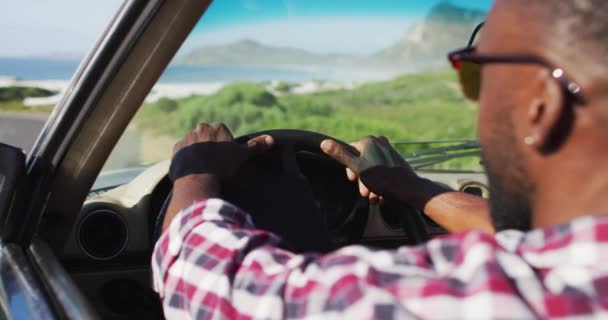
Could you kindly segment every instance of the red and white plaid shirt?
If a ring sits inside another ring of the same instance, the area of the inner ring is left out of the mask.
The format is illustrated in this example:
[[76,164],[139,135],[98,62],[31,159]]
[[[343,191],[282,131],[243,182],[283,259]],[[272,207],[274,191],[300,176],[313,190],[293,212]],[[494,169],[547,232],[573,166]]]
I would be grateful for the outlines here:
[[526,233],[511,231],[500,232],[494,237],[478,232],[469,232],[440,237],[418,247],[402,247],[396,250],[378,250],[356,245],[342,248],[330,254],[296,254],[279,248],[280,239],[272,233],[255,229],[249,214],[219,199],[197,202],[179,214],[157,243],[152,260],[154,284],[162,299],[166,318],[175,319],[203,319],[218,318],[239,319],[316,318],[361,319],[427,318],[432,319],[463,319],[596,318],[608,318],[608,217],[583,217],[566,224]]

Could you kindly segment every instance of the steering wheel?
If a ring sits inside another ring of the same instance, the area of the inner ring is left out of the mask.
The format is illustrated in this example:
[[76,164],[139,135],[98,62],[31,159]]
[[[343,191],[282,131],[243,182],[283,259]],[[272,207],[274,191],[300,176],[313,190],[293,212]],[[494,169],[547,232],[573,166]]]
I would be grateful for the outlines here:
[[[271,135],[274,139],[274,145],[272,149],[250,159],[244,164],[235,177],[223,183],[221,192],[223,198],[251,213],[256,227],[275,232],[288,242],[292,249],[299,251],[307,251],[311,250],[324,252],[332,249],[336,246],[331,236],[339,229],[347,229],[348,233],[356,233],[355,238],[360,239],[365,229],[369,207],[367,200],[359,196],[357,186],[351,183],[346,185],[349,189],[347,193],[359,200],[351,211],[364,211],[359,215],[351,214],[347,219],[350,224],[346,223],[337,228],[329,225],[320,208],[318,196],[313,193],[306,177],[302,174],[297,155],[307,154],[319,158],[323,158],[333,165],[332,171],[345,179],[344,166],[327,156],[320,148],[321,142],[326,139],[333,139],[355,154],[360,154],[355,148],[343,142],[322,134],[300,130],[270,130],[244,135],[234,140],[242,145],[251,139],[261,135]],[[413,244],[423,243],[428,237],[422,218],[418,215],[404,214],[404,230]],[[170,192],[157,218],[154,232],[156,241],[161,233],[162,224],[171,197]],[[406,212],[397,201],[386,199],[382,210],[395,210]]]

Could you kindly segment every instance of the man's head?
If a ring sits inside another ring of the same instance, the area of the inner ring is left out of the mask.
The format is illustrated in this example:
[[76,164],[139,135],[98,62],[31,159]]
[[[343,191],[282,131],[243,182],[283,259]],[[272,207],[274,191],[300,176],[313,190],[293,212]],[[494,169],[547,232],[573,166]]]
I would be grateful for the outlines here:
[[[560,82],[555,79],[552,69],[533,64],[483,64],[478,129],[491,190],[492,217],[497,230],[509,228],[526,229],[548,223],[563,222],[573,217],[556,209],[591,210],[601,206],[575,206],[581,195],[570,193],[578,188],[590,198],[593,192],[582,190],[589,187],[601,188],[599,178],[608,183],[608,162],[608,0],[497,0],[489,15],[482,32],[477,52],[481,54],[524,55],[537,56],[564,70],[568,77],[579,85],[586,103],[576,103]],[[573,212],[569,214],[582,214],[591,212]],[[599,174],[593,175],[593,170],[600,170]],[[579,184],[575,188],[566,184]],[[608,205],[603,211],[608,212]]]

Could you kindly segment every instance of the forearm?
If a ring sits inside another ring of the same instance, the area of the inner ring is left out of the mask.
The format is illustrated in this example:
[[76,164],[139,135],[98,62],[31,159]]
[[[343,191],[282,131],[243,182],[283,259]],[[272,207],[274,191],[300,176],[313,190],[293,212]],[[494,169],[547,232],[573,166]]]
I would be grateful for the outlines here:
[[175,216],[182,210],[188,207],[198,200],[213,198],[218,197],[220,188],[218,178],[212,175],[206,174],[201,174],[197,175],[192,175],[177,179],[173,185],[173,194],[163,222],[163,230],[164,232]]
[[421,178],[419,183],[416,184],[415,190],[398,190],[397,198],[404,202],[412,205],[423,212],[430,218],[451,232],[458,232],[472,230],[478,230],[493,234],[495,231],[491,222],[490,212],[488,201],[480,197],[454,191],[439,185],[429,180]]

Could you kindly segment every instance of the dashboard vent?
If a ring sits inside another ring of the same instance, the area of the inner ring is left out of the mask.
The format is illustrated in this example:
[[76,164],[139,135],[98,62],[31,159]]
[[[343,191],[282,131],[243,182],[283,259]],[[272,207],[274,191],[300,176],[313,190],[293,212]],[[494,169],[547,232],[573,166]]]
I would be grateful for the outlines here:
[[465,184],[461,186],[459,191],[465,193],[481,197],[486,198],[489,196],[489,192],[488,188],[484,185],[480,183],[476,182],[471,182]]
[[96,210],[85,216],[81,221],[78,230],[78,238],[80,246],[84,253],[95,259],[105,260],[113,258],[122,252],[126,246],[128,238],[128,231],[126,221],[116,212],[109,210]]

